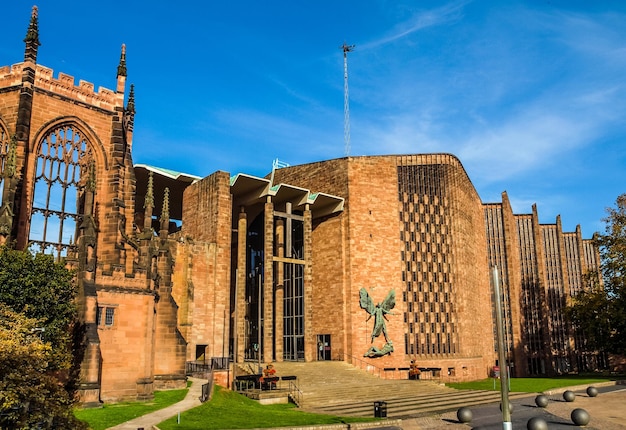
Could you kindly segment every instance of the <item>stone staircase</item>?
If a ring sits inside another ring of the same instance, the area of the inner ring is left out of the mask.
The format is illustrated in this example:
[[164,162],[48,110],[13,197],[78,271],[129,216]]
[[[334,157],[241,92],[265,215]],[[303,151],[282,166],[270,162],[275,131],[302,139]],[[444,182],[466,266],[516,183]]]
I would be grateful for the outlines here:
[[[296,383],[301,393],[300,408],[307,411],[343,416],[374,416],[374,402],[386,402],[387,417],[394,418],[424,416],[457,410],[459,407],[500,402],[500,391],[462,390],[450,389],[435,381],[421,380],[390,380],[382,379],[344,362],[334,361],[321,361],[308,363],[296,362],[284,362],[274,363],[278,376],[294,375],[298,377]],[[511,393],[510,398],[527,397],[529,393]]]

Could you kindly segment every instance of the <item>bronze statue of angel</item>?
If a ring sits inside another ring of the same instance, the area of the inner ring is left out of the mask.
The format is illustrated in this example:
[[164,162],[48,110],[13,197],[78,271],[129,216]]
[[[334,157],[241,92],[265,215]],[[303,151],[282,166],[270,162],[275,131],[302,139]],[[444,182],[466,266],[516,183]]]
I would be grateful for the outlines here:
[[360,307],[366,311],[369,314],[368,321],[373,315],[374,319],[374,327],[371,336],[371,342],[373,343],[375,338],[383,334],[386,342],[391,343],[388,338],[386,326],[387,314],[394,315],[391,311],[395,306],[395,290],[391,290],[383,302],[375,305],[365,288],[360,288]]

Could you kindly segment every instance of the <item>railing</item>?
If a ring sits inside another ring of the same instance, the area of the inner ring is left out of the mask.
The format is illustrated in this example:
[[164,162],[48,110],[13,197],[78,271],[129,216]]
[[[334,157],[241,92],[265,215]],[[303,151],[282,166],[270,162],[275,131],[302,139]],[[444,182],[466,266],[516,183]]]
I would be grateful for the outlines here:
[[229,357],[213,357],[208,361],[204,360],[200,361],[194,361],[186,362],[186,374],[191,375],[195,373],[208,373],[214,370],[224,370],[228,368],[229,364]]
[[358,357],[350,355],[346,353],[343,353],[346,362],[354,366],[364,370],[382,379],[386,379],[386,373],[384,368],[374,365]]
[[228,368],[230,361],[229,357],[211,357],[211,368],[214,370],[223,370]]
[[420,372],[419,377],[420,380],[438,380],[442,379],[442,375],[441,368],[433,368],[419,367]]
[[193,361],[191,362],[186,362],[186,375],[192,375],[198,373],[211,373],[211,364],[203,361]]
[[288,395],[297,406],[301,406],[301,405],[303,394],[294,381],[290,380],[289,382]]
[[203,403],[211,399],[213,391],[214,384],[213,373],[210,373],[207,383],[202,385],[202,391],[201,395],[200,400]]
[[[201,399],[206,399],[210,398],[210,391],[207,397],[205,390],[211,390],[212,384],[212,370],[227,369],[230,363],[229,357],[212,357],[210,361],[194,361],[186,363],[186,371],[188,375],[195,373],[204,372],[209,373],[209,378],[210,386],[203,385],[203,391]],[[282,382],[288,381],[288,395],[297,406],[301,406],[303,394],[296,384],[297,380],[295,376],[283,376],[278,379]],[[248,380],[244,386],[242,383],[243,381],[238,381],[240,382],[238,390],[245,391],[251,387]],[[248,369],[240,368],[251,373],[247,376],[257,376],[249,362],[247,365]],[[260,385],[253,383],[254,388],[261,389]]]
[[[286,389],[288,397],[298,406],[301,406],[303,397],[303,393],[296,384],[297,380],[297,376],[266,377],[263,379],[261,374],[247,374],[238,376],[237,375],[234,385],[234,389],[239,392],[243,392],[252,391],[257,392],[268,391],[278,389],[285,391]],[[285,388],[285,382],[288,382],[288,386]]]

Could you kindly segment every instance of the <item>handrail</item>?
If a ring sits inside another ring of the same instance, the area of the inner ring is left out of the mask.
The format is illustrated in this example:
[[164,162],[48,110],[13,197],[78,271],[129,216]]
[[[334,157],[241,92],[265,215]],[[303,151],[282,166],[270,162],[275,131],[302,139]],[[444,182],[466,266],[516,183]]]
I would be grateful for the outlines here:
[[202,393],[200,399],[201,402],[203,403],[211,399],[212,398],[214,383],[213,371],[208,376],[208,381],[207,383],[202,385]]
[[193,361],[188,361],[190,362],[186,362],[186,373],[187,375],[191,375],[195,373],[210,373],[211,371],[211,365],[207,363],[203,362]]
[[[354,366],[364,370],[382,379],[387,379],[382,377],[386,374],[383,368],[370,363],[358,357],[343,352],[344,359],[347,358],[345,361]],[[354,361],[355,361],[359,364],[355,365]]]
[[195,373],[207,373],[213,370],[223,370],[227,369],[230,363],[229,357],[211,357],[211,360],[206,360],[186,361],[186,374],[189,375]]
[[289,381],[289,394],[298,407],[302,406],[301,405],[303,394],[301,390],[298,387],[293,381]]
[[223,370],[228,368],[230,363],[230,357],[211,357],[210,362],[211,360],[211,368],[215,370]]

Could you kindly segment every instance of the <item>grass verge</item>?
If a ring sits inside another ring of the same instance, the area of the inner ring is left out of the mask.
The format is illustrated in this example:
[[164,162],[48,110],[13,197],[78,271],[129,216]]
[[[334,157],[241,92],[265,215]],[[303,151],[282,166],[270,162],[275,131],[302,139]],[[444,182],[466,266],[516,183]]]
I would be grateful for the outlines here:
[[180,401],[186,396],[188,389],[160,391],[154,392],[154,400],[146,402],[127,402],[112,404],[106,404],[99,408],[75,409],[74,413],[77,418],[88,423],[92,430],[103,430],[157,410],[164,408]]
[[[571,386],[599,383],[614,380],[614,378],[575,376],[568,375],[567,377],[549,378],[510,378],[510,392],[527,392],[529,393],[542,392],[553,389]],[[492,390],[500,391],[500,379],[487,378],[482,380],[469,382],[455,383],[447,383],[446,386],[457,389]]]
[[[290,404],[262,405],[239,394],[216,386],[212,400],[198,407],[182,413],[180,425],[175,416],[159,424],[161,430],[228,429],[264,428],[271,427],[296,427],[300,426],[362,422],[372,421],[373,418],[343,417],[302,412]],[[176,403],[185,397],[187,390],[157,391],[152,402],[130,402],[106,405],[101,408],[91,409],[75,409],[75,416],[88,423],[93,430],[103,430],[121,423]],[[567,376],[558,378],[511,378],[511,391],[532,393],[576,385],[591,385],[616,379],[608,377]],[[487,379],[462,383],[450,383],[445,385],[455,389],[500,390],[500,380]]]
[[179,425],[176,416],[157,425],[161,430],[224,429],[239,429],[277,427],[294,427],[310,425],[348,423],[372,421],[374,418],[342,417],[309,413],[300,411],[291,404],[262,405],[257,402],[239,394],[216,386],[212,399],[198,407],[182,413]]

